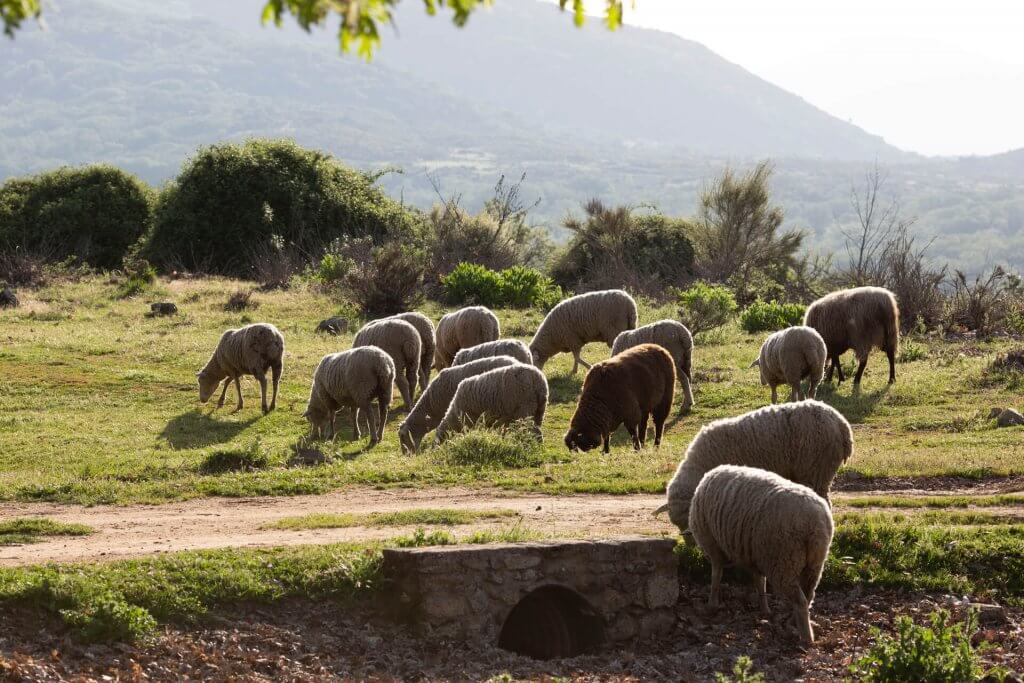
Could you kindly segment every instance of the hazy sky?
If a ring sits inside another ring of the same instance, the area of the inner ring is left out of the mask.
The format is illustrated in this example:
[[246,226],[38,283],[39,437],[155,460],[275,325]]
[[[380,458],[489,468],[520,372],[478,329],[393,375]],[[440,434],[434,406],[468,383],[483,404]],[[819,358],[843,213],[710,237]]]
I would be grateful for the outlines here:
[[[627,2],[626,23],[666,30],[697,41],[748,70],[800,96],[832,114],[852,122],[902,148],[927,154],[990,154],[1024,146],[1024,3],[1019,0],[694,0],[636,0],[632,10]],[[603,4],[595,0],[595,10]]]

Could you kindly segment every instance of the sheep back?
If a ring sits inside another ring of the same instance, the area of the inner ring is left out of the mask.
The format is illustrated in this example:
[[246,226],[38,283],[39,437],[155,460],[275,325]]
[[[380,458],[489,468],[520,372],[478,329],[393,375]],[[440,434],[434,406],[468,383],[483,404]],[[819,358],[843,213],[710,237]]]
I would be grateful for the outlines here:
[[306,412],[311,421],[318,417],[323,420],[328,413],[332,414],[340,407],[360,407],[379,397],[386,407],[392,400],[392,387],[396,373],[395,365],[390,355],[376,346],[364,346],[324,356],[314,371],[311,393]]
[[437,429],[436,439],[439,444],[450,435],[482,420],[487,425],[503,425],[521,419],[532,418],[538,435],[546,409],[549,394],[547,381],[543,373],[533,366],[516,363],[464,379],[459,383],[450,405]]
[[[436,332],[431,319],[421,312],[413,311],[390,316],[391,319],[398,319],[410,323],[420,335],[421,343],[420,368],[422,372],[426,369],[428,379],[436,347]],[[426,388],[425,384],[422,388]]]
[[458,351],[463,348],[471,347],[483,343],[496,340],[500,337],[500,324],[496,315],[484,306],[470,306],[447,314],[440,319],[437,328],[434,367],[439,370],[449,367]]
[[797,483],[807,486],[826,499],[838,468],[854,453],[852,431],[846,419],[832,407],[813,399],[800,402],[767,406],[736,417],[717,420],[703,427],[693,439],[667,488],[667,508],[671,521],[685,532],[688,525],[687,517],[693,493],[701,479],[709,471],[721,464],[756,467],[770,471]]
[[358,331],[353,341],[353,348],[367,346],[376,346],[392,357],[397,374],[407,373],[414,375],[418,373],[422,344],[420,334],[412,324],[400,319],[388,318],[369,322]]
[[281,363],[284,352],[284,337],[274,325],[267,323],[255,323],[239,328],[225,331],[218,343],[213,358],[223,371],[231,377],[263,372],[274,363]]
[[509,356],[525,364],[532,364],[532,358],[529,348],[521,341],[513,339],[499,339],[459,350],[454,357],[453,366],[458,366],[479,359],[500,355]]
[[665,349],[655,344],[641,344],[594,365],[585,378],[581,395],[566,435],[566,445],[571,449],[590,450],[624,422],[631,430],[637,426],[644,414],[653,414],[656,428],[664,420],[671,408],[676,377],[673,359]]
[[805,378],[810,377],[815,384],[823,377],[827,353],[825,342],[814,328],[803,326],[794,326],[774,333],[768,336],[761,347],[757,364],[760,370],[761,384],[765,386],[774,386],[784,383],[795,385]]
[[653,323],[619,333],[614,340],[612,347],[612,356],[616,355],[629,348],[645,343],[652,343],[663,347],[670,353],[676,365],[677,373],[692,377],[692,360],[693,338],[687,327],[678,321],[664,319]]
[[830,293],[812,303],[805,312],[804,325],[814,328],[825,342],[829,356],[837,356],[852,348],[860,360],[866,358],[873,347],[895,353],[899,345],[899,308],[894,294],[887,289],[875,287],[859,287]]
[[589,342],[604,341],[610,348],[621,331],[635,329],[638,317],[637,306],[633,298],[623,290],[603,290],[573,296],[560,302],[545,317],[529,345],[535,363],[540,367],[553,355],[564,352],[577,352]]

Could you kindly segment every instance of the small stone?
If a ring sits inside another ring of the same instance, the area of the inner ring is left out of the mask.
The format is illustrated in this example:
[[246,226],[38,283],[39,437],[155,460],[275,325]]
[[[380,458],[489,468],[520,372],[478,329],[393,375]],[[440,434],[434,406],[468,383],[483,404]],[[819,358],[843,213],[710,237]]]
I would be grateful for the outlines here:
[[19,306],[19,300],[13,289],[6,287],[0,292],[0,308],[14,308]]
[[1008,615],[1004,607],[996,604],[971,603],[970,607],[978,610],[978,617],[980,625],[1004,625],[1010,622]]
[[1006,427],[1024,425],[1024,415],[1013,409],[1005,409],[997,416],[997,427]]
[[318,333],[323,332],[331,335],[338,336],[347,333],[349,326],[349,322],[347,318],[335,316],[322,321],[318,325],[316,331]]
[[178,310],[177,306],[173,303],[169,302],[156,302],[151,304],[151,315],[156,316],[168,316],[177,314]]

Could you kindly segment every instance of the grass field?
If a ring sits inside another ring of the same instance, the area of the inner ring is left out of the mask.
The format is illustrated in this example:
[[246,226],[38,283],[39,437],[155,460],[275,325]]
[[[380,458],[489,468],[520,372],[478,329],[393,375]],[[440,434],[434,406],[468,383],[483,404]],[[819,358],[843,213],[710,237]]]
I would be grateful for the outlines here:
[[[680,419],[672,418],[664,446],[634,453],[621,429],[611,453],[568,454],[561,442],[583,379],[569,376],[570,357],[558,355],[545,369],[551,385],[551,402],[544,426],[545,445],[537,458],[521,466],[454,465],[431,451],[411,457],[401,455],[394,430],[403,413],[393,412],[383,443],[371,451],[342,437],[326,450],[328,462],[316,465],[293,464],[294,446],[309,429],[302,416],[314,366],[324,354],[349,348],[357,319],[346,337],[313,334],[318,321],[332,314],[351,314],[343,303],[305,288],[254,294],[257,309],[228,313],[223,306],[231,294],[252,284],[216,279],[160,281],[154,290],[131,300],[116,299],[116,284],[93,277],[20,292],[22,307],[0,313],[0,499],[98,503],[156,502],[201,496],[316,493],[352,484],[423,486],[450,484],[487,485],[543,492],[660,492],[693,435],[703,423],[765,405],[769,395],[748,367],[762,338],[732,328],[698,341],[694,359],[696,410]],[[973,477],[1024,474],[1024,429],[997,429],[986,418],[991,406],[1021,406],[1020,382],[992,376],[987,369],[996,354],[1012,346],[1012,341],[957,342],[917,340],[921,358],[899,364],[897,385],[887,386],[884,355],[873,355],[861,393],[854,395],[850,384],[824,388],[818,396],[844,413],[854,425],[856,452],[847,468],[867,477],[956,475]],[[239,413],[198,404],[195,373],[204,364],[224,329],[255,321],[271,321],[285,333],[287,353],[277,412],[261,416],[256,382],[242,381],[247,406]],[[505,335],[528,340],[542,318],[540,311],[498,311]],[[144,318],[150,300],[174,300],[182,312],[171,318]],[[672,309],[642,306],[641,323],[672,315]],[[607,357],[609,349],[594,343],[583,354],[592,361]],[[256,464],[237,472],[211,465],[236,460]],[[423,309],[436,320],[443,312],[430,304]]]

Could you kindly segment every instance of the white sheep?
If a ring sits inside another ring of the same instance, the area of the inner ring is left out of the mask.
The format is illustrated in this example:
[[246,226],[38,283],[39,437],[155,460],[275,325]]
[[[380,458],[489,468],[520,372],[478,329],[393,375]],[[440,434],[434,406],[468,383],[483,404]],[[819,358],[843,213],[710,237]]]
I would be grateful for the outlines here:
[[617,355],[627,349],[646,343],[652,343],[663,347],[670,353],[675,364],[677,377],[685,394],[680,412],[688,412],[694,404],[692,389],[692,365],[693,337],[686,326],[674,320],[664,319],[653,323],[619,333],[612,344],[612,356]]
[[419,370],[420,391],[425,391],[429,383],[436,345],[436,334],[434,326],[430,318],[419,312],[406,312],[389,317],[402,320],[412,324],[419,334],[421,339],[421,350]]
[[437,326],[434,368],[440,371],[450,366],[459,350],[487,342],[497,340],[500,336],[500,324],[495,314],[484,306],[471,306],[449,313],[442,317]]
[[412,410],[400,425],[398,431],[399,439],[403,452],[417,452],[424,435],[438,426],[445,415],[460,383],[466,379],[500,367],[504,367],[516,364],[517,360],[509,356],[500,355],[471,361],[442,370],[421,395]]
[[449,436],[481,421],[488,426],[502,426],[520,419],[533,418],[535,433],[541,438],[541,426],[548,402],[548,385],[544,374],[534,366],[517,364],[499,368],[465,379],[460,382],[450,405],[436,431],[435,445],[442,444]]
[[452,365],[457,366],[479,359],[501,355],[510,356],[525,364],[532,364],[531,352],[524,342],[513,339],[500,339],[492,342],[487,342],[470,347],[461,349],[455,356]]
[[[312,426],[312,435],[331,439],[336,433],[335,422],[337,411],[343,407],[351,407],[353,411],[353,432],[356,439],[362,438],[358,424],[360,412],[366,413],[370,427],[370,448],[381,440],[391,401],[396,373],[394,362],[388,354],[374,346],[364,346],[325,356],[318,365],[314,373],[310,398],[304,415]],[[375,411],[372,405],[373,399],[378,401],[379,410]]]
[[766,579],[776,593],[786,598],[792,605],[799,633],[805,644],[812,644],[814,639],[809,612],[834,533],[834,523],[828,503],[808,487],[790,481],[772,472],[752,467],[724,465],[714,468],[703,477],[694,494],[689,510],[690,526],[694,539],[712,565],[712,576],[710,605],[715,609],[720,603],[720,586],[724,566],[735,564],[752,573],[763,613],[769,612],[766,590]]
[[[777,400],[777,385],[786,383],[791,386],[790,402],[815,397],[817,388],[822,379],[827,355],[826,345],[820,334],[812,328],[804,326],[793,326],[770,335],[761,346],[759,357],[749,367],[759,367],[762,386],[770,386],[773,405]],[[808,378],[808,390],[804,393],[802,381]]]
[[[222,408],[229,383],[235,382],[238,400],[235,412],[242,410],[244,405],[239,378],[243,375],[253,375],[260,384],[262,410],[264,414],[275,409],[281,375],[283,370],[284,338],[277,328],[267,323],[256,323],[237,329],[229,329],[223,333],[211,358],[197,375],[199,386],[199,397],[201,404],[208,401],[223,378],[224,384],[217,406]],[[267,382],[266,373],[269,368],[272,373],[273,394],[269,408],[267,402]]]
[[589,342],[602,341],[610,348],[619,332],[637,327],[637,306],[632,297],[623,290],[603,290],[578,295],[561,301],[545,317],[529,345],[534,365],[542,369],[549,358],[558,353],[567,352],[573,354],[574,362],[571,374],[577,373],[580,364],[588,369],[592,366],[580,357],[581,350]]
[[358,331],[353,341],[353,348],[368,346],[375,346],[386,352],[393,360],[396,372],[395,379],[406,410],[411,410],[413,403],[413,395],[419,375],[419,366],[421,355],[421,338],[415,327],[406,321],[398,319],[373,320]]
[[832,407],[815,400],[800,402],[768,406],[733,418],[720,419],[704,426],[693,439],[667,488],[667,501],[654,514],[667,510],[671,521],[687,536],[688,524],[687,516],[693,493],[703,476],[714,467],[727,464],[757,467],[774,472],[795,482],[806,485],[827,500],[831,485],[838,469],[853,453],[852,431],[846,419]]

